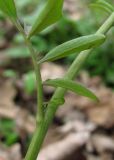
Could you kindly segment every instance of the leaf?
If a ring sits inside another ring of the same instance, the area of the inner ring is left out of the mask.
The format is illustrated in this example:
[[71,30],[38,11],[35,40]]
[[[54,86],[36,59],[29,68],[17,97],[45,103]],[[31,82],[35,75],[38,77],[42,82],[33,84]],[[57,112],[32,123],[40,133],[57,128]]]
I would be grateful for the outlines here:
[[9,78],[13,78],[17,77],[17,75],[16,71],[9,69],[8,69],[3,72],[3,76]]
[[16,132],[12,131],[12,132],[7,133],[6,138],[6,142],[5,143],[9,146],[13,145],[14,144],[18,141],[19,137],[19,136]]
[[33,35],[35,35],[35,34],[40,32],[49,26],[53,24],[59,20],[62,16],[62,10],[63,4],[63,0],[47,0],[47,3],[46,4],[41,11],[38,16],[37,19],[33,25],[33,26],[28,36],[29,38]]
[[100,4],[96,4],[98,3],[94,4],[89,5],[94,8],[102,10],[110,14],[112,13],[110,10]]
[[15,5],[14,0],[0,0],[0,10],[7,16],[12,20],[16,20],[17,18],[17,14]]
[[87,97],[92,99],[96,101],[98,101],[98,99],[93,92],[83,86],[82,85],[71,80],[65,79],[55,79],[51,80],[48,80],[43,83],[46,85],[56,87],[61,87],[71,91],[79,95]]
[[28,72],[26,75],[25,73],[24,80],[24,88],[27,94],[31,95],[35,89],[36,88],[36,84],[35,81],[36,83],[35,75],[33,71]]
[[26,58],[30,57],[30,54],[27,48],[22,46],[23,47],[17,47],[11,48],[4,50],[4,52],[8,57],[16,59],[14,58]]
[[104,42],[105,40],[105,36],[101,34],[92,34],[94,35],[85,36],[75,39],[72,40],[64,43],[56,47],[49,52],[44,58],[39,61],[39,63],[42,63],[46,61],[53,61],[64,57],[74,53],[79,53],[81,51],[85,50],[98,46]]
[[106,12],[110,14],[113,12],[114,12],[114,7],[107,2],[103,0],[98,0],[97,2],[90,5],[91,7],[98,8],[105,11]]
[[2,136],[3,134],[4,140],[4,144],[8,145],[9,146],[15,143],[15,141],[16,143],[19,137],[19,135],[15,132],[14,127],[15,129],[15,122],[13,120],[7,119],[3,119],[1,120],[0,121],[0,132]]
[[98,0],[97,3],[101,4],[109,9],[111,9],[109,10],[113,12],[114,10],[114,6],[104,0]]

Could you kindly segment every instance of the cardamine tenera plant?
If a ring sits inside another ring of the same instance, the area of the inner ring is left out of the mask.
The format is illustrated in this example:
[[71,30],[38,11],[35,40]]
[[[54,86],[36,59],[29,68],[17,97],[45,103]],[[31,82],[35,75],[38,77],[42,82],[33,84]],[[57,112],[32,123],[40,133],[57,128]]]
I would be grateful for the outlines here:
[[[40,150],[46,134],[55,114],[56,110],[58,109],[60,105],[64,104],[64,97],[65,93],[69,90],[73,92],[82,96],[88,97],[98,102],[98,98],[88,89],[82,85],[72,80],[77,76],[79,70],[82,66],[89,55],[92,51],[94,49],[100,45],[104,42],[106,38],[106,34],[109,29],[113,27],[114,23],[114,7],[103,0],[99,0],[94,4],[92,6],[99,8],[105,11],[109,14],[109,17],[98,30],[95,34],[90,35],[77,38],[64,43],[56,47],[49,52],[44,57],[40,58],[41,56],[33,47],[31,41],[31,37],[39,33],[45,29],[59,20],[62,16],[62,11],[64,0],[46,0],[44,7],[42,9],[38,15],[33,25],[28,31],[28,27],[23,27],[20,21],[17,13],[16,6],[14,0],[0,0],[0,9],[12,22],[23,36],[26,46],[30,51],[36,77],[37,95],[37,105],[36,124],[36,128],[32,139],[26,155],[24,160],[36,160]],[[76,57],[66,73],[63,78],[53,79],[54,80],[49,79],[43,83],[41,78],[40,65],[47,61],[52,61],[60,59],[69,55],[75,53]],[[43,99],[43,85],[54,86],[56,89],[52,97],[47,104],[46,109],[45,108],[45,103]]]

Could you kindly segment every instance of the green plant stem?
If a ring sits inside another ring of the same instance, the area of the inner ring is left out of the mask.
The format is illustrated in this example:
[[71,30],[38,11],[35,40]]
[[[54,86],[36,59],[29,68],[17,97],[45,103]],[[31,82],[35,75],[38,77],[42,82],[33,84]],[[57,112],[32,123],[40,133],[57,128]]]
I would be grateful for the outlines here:
[[37,90],[37,106],[38,106],[37,110],[38,110],[36,118],[37,123],[41,123],[44,117],[44,114],[43,111],[44,113],[43,108],[43,88],[41,75],[40,70],[40,66],[41,65],[37,64],[37,60],[38,58],[35,54],[34,50],[31,44],[28,39],[26,39],[26,43],[30,51],[32,58],[34,66],[36,76]]
[[[58,108],[60,104],[55,102],[55,99],[59,99],[63,98],[66,92],[66,89],[61,88],[57,88],[49,103],[47,107],[47,111],[46,111],[44,120],[42,122],[36,129],[34,134],[30,145],[28,151],[26,155],[25,160],[36,160],[39,152],[41,148],[42,144],[48,129],[54,117],[55,113]],[[91,50],[88,50],[81,52],[70,67],[64,78],[73,79],[77,76],[78,72],[83,65],[85,61],[88,57],[90,53],[93,50],[89,49]],[[96,33],[99,33],[104,34],[112,27],[114,20],[114,13],[112,13],[112,14],[104,23]]]
[[26,45],[30,52],[32,59],[34,67],[36,78],[37,94],[37,107],[38,105],[37,110],[37,114],[36,119],[37,123],[41,123],[41,121],[42,121],[44,117],[43,108],[43,88],[41,75],[40,70],[40,65],[38,64],[37,63],[38,56],[37,55],[33,48],[31,43],[27,37],[22,27],[18,21],[15,23],[14,21],[15,25],[21,33],[23,35]]

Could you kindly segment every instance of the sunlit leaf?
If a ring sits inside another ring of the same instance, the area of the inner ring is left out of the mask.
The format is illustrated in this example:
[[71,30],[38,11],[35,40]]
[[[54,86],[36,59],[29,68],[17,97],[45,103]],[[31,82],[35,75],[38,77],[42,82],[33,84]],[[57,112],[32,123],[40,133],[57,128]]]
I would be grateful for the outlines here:
[[15,6],[14,0],[0,0],[0,9],[4,14],[10,18],[10,19],[15,20],[17,19],[16,7]]
[[71,91],[79,95],[87,97],[92,99],[96,101],[98,101],[98,99],[94,93],[80,84],[75,82],[71,80],[65,79],[55,79],[51,80],[48,80],[43,83],[46,85],[56,87],[61,87]]
[[103,10],[108,13],[111,14],[113,11],[114,13],[114,6],[113,6],[107,2],[103,0],[98,0],[97,2],[90,5],[92,7],[97,8],[101,10]]
[[105,0],[98,0],[97,3],[101,4],[109,9],[111,9],[109,10],[113,12],[114,10],[114,6],[109,3]]
[[46,4],[45,5],[39,14],[30,32],[28,37],[30,37],[35,34],[40,32],[49,26],[53,24],[59,20],[62,16],[63,0],[47,0]]
[[44,58],[39,61],[39,63],[42,63],[46,61],[53,61],[67,56],[71,54],[78,53],[81,51],[85,50],[98,46],[104,42],[105,40],[105,36],[101,34],[96,35],[96,34],[93,35],[85,36],[75,39],[72,40],[64,43],[56,47],[49,52]]

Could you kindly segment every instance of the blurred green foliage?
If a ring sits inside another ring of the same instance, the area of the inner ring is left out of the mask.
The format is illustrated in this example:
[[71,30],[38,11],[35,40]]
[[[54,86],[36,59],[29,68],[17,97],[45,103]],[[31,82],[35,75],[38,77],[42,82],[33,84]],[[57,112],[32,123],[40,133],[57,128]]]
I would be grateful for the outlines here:
[[[32,40],[33,44],[36,49],[37,50],[43,54],[47,53],[49,50],[53,48],[59,44],[77,37],[90,34],[95,32],[98,28],[98,27],[107,16],[105,13],[101,13],[97,11],[95,11],[93,15],[91,11],[87,11],[87,14],[83,16],[80,20],[74,21],[67,17],[62,18],[58,23],[50,27],[44,31],[39,35],[33,37]],[[100,75],[103,79],[106,84],[110,86],[114,86],[114,73],[113,75],[114,66],[113,62],[114,58],[114,47],[113,43],[114,31],[110,31],[108,35],[108,39],[103,46],[98,49],[94,50],[91,55],[88,59],[85,68],[89,71],[90,75],[94,76],[95,75]],[[34,0],[31,3],[31,0],[17,0],[16,3],[18,7],[17,7],[19,11],[19,16],[23,18],[27,25],[31,25],[36,17],[37,13],[39,12],[40,8],[42,8],[44,0],[43,1],[39,0],[38,1]],[[9,49],[4,50],[5,53],[12,58],[18,59],[19,58],[28,58],[29,54],[27,50],[24,45],[23,37],[20,34],[16,33],[12,40],[13,45],[14,46]],[[65,64],[67,64],[71,63],[74,58],[74,56],[69,56],[69,57],[62,60]],[[3,29],[0,32],[0,39],[4,38],[5,34],[5,29],[1,28]],[[4,17],[0,14],[0,19],[4,21]],[[87,0],[88,4],[92,1],[91,0]],[[16,47],[17,45],[21,47],[18,48]],[[85,1],[81,2],[85,4]],[[58,61],[59,64],[62,61]],[[23,22],[21,18],[22,24]],[[28,69],[28,73],[29,75],[29,71]],[[35,12],[34,10],[35,7]]]
[[35,75],[33,71],[28,72],[26,75],[25,73],[24,80],[24,89],[27,94],[30,95],[32,94],[36,87],[35,82]]
[[7,145],[10,146],[16,142],[18,141],[19,137],[18,133],[14,130],[15,126],[15,122],[13,120],[5,119],[0,119],[0,138],[1,142],[2,142]]

